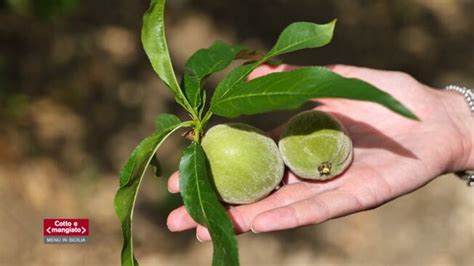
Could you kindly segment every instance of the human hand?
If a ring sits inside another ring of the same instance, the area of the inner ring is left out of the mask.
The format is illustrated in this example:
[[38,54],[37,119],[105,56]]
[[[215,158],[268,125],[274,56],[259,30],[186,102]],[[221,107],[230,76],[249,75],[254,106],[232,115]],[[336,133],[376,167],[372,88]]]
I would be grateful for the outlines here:
[[[379,206],[386,202],[417,189],[443,173],[465,169],[474,166],[474,154],[469,154],[474,146],[473,123],[465,123],[466,114],[471,118],[467,108],[462,110],[457,107],[465,104],[462,98],[448,92],[435,90],[420,83],[405,73],[384,71],[340,65],[336,65],[329,68],[340,75],[362,79],[387,92],[400,101],[416,114],[421,121],[410,120],[396,114],[381,106],[368,102],[339,99],[317,99],[322,104],[315,109],[328,112],[337,117],[346,127],[354,145],[354,160],[349,169],[337,178],[326,181],[313,181],[301,179],[287,171],[285,178],[285,185],[263,200],[248,205],[230,206],[228,211],[237,232],[242,233],[251,230],[255,232],[265,232],[321,223],[327,220]],[[168,226],[171,231],[181,231],[196,228],[197,238],[202,241],[209,240],[210,236],[205,227],[196,224],[187,213],[183,206],[170,213],[168,220]],[[285,71],[293,67],[282,65],[277,67],[262,66],[252,73],[250,79],[276,71]],[[168,184],[169,191],[175,193],[179,191],[178,173],[174,173],[170,178]]]

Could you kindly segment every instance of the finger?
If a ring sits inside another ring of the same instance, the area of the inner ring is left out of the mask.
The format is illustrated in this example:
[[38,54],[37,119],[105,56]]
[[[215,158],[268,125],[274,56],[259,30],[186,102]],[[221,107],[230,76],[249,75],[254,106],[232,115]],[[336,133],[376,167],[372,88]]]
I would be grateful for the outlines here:
[[[316,184],[300,183],[302,182],[284,186],[280,189],[266,198],[253,204],[235,206],[229,208],[228,212],[229,216],[233,223],[235,232],[239,234],[247,232],[251,230],[251,225],[254,218],[261,213],[272,209],[281,207],[306,198],[316,195],[319,191],[323,191],[326,186],[329,190],[331,183]],[[200,228],[192,219],[183,207],[181,207],[170,214],[168,218],[168,226],[171,231],[184,231],[198,226],[196,235],[200,241],[205,241],[210,240],[210,235],[204,227]]]
[[196,228],[196,236],[197,240],[201,242],[205,242],[211,240],[211,237],[209,232],[207,228],[201,225],[198,225]]
[[168,229],[173,232],[177,232],[191,229],[196,227],[197,223],[190,217],[186,210],[184,206],[182,206],[174,210],[168,215],[167,222]]
[[252,224],[252,228],[254,232],[264,232],[287,229],[308,225],[321,223],[329,219],[342,216],[362,210],[362,206],[354,196],[348,193],[336,189],[336,190],[329,191],[285,206],[262,213],[256,217]]
[[[251,225],[254,218],[256,216],[260,213],[282,206],[301,199],[306,196],[312,195],[309,188],[303,183],[300,183],[284,187],[268,197],[258,202],[247,205],[242,205],[229,208],[228,213],[234,225],[234,229],[237,234],[245,233],[251,230]],[[196,229],[196,238],[201,242],[209,241],[211,237],[208,231],[205,227],[198,225]]]
[[[238,234],[244,233],[253,230],[252,225],[254,218],[263,212],[282,207],[298,201],[313,197],[319,193],[335,188],[339,182],[324,182],[304,183],[300,182],[284,186],[280,189],[266,198],[253,204],[230,207],[228,211],[229,216],[233,223],[235,232]],[[211,240],[211,238],[206,228],[201,226],[194,222],[187,212],[184,207],[180,207],[172,212],[168,217],[168,226],[171,231],[182,231],[191,229],[197,226],[196,236],[200,242]],[[293,174],[292,178],[296,178]]]
[[268,74],[278,72],[289,71],[294,69],[297,67],[290,65],[285,64],[275,65],[271,65],[265,64],[258,67],[254,70],[248,75],[248,80],[251,80]]
[[266,198],[253,204],[236,206],[228,211],[234,224],[234,227],[237,233],[243,233],[251,230],[253,231],[252,225],[255,218],[260,214],[267,211],[285,206],[314,196],[328,189],[332,188],[335,184],[328,182],[329,183],[323,182],[322,183],[316,182],[312,183],[299,181],[301,182],[284,186]]
[[168,191],[171,193],[178,193],[179,191],[179,173],[180,172],[176,171],[169,177],[168,182]]

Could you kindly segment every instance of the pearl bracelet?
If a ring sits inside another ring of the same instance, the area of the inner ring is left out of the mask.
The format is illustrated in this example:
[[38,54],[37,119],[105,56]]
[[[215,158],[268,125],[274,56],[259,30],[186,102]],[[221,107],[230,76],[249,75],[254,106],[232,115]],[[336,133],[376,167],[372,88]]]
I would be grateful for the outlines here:
[[452,91],[462,94],[466,100],[471,111],[474,115],[474,93],[472,90],[465,87],[463,87],[455,85],[450,85],[446,87],[445,86],[445,90]]
[[[455,85],[450,85],[446,87],[445,86],[445,90],[452,91],[462,94],[466,100],[470,109],[474,116],[474,92],[470,89],[463,87]],[[461,172],[454,173],[460,178],[466,181],[468,186],[473,187],[474,187],[474,172],[463,171]]]

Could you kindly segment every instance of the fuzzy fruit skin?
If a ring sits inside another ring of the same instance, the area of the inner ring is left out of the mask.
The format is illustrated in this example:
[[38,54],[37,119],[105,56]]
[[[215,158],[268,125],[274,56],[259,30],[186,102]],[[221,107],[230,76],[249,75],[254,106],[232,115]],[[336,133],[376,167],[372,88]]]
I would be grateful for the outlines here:
[[215,126],[208,130],[202,141],[202,146],[208,159],[215,187],[222,201],[233,204],[245,204],[252,203],[266,196],[281,182],[284,171],[284,164],[276,144],[272,139],[266,136],[258,129],[248,125],[239,123],[230,123]]
[[298,114],[291,118],[285,127],[280,138],[278,145],[284,161],[287,166],[297,175],[303,178],[317,180],[324,180],[332,178],[340,174],[349,166],[352,161],[353,155],[353,149],[352,142],[342,124],[334,117],[326,113],[314,110],[310,110]]

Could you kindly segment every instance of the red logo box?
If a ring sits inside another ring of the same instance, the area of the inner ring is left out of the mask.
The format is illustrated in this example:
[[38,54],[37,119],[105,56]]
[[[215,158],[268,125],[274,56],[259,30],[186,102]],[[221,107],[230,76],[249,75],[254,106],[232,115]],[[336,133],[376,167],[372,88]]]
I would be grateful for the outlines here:
[[43,220],[43,235],[46,236],[89,236],[89,219],[81,219],[59,218],[48,218]]

